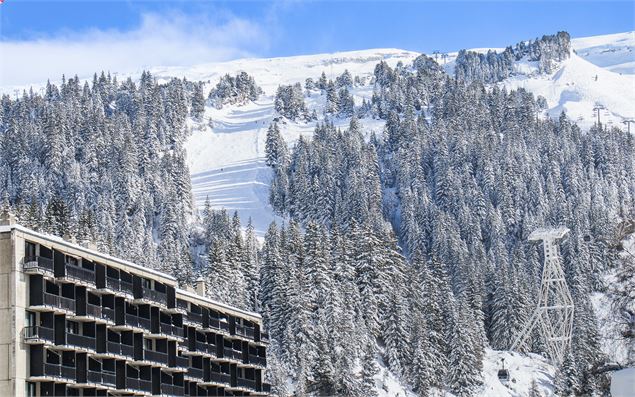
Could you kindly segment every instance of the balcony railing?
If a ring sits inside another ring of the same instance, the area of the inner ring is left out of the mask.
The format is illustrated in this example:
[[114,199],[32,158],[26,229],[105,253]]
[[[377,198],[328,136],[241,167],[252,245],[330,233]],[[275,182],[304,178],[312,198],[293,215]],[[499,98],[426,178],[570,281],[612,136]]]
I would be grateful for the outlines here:
[[189,364],[189,361],[187,357],[180,356],[176,356],[175,359],[175,367],[180,368],[188,368]]
[[203,369],[190,367],[188,370],[187,374],[189,377],[202,380],[204,376],[203,373]]
[[125,316],[125,323],[129,326],[151,330],[151,320],[147,318],[137,316],[133,314],[130,314],[126,313]]
[[167,353],[157,352],[159,351],[145,350],[144,348],[144,360],[162,364],[168,365],[168,357]]
[[152,387],[151,382],[152,381],[140,379],[127,377],[126,378],[126,387],[129,389],[151,392]]
[[200,352],[206,353],[216,357],[216,346],[208,343],[200,341],[196,341],[196,350]]
[[224,357],[227,358],[237,360],[242,362],[242,352],[234,350],[235,349],[225,347],[224,350]]
[[255,333],[255,332],[254,328],[249,327],[238,324],[236,324],[235,327],[235,334],[246,338],[254,339]]
[[84,281],[90,283],[95,283],[95,275],[94,271],[78,266],[66,265],[66,278],[67,278],[79,281]]
[[115,342],[107,341],[107,353],[130,357],[134,357],[134,348],[132,345],[128,345]]
[[175,336],[179,337],[183,337],[184,333],[182,327],[178,327],[172,324],[160,323],[160,331],[162,334]]
[[30,327],[25,327],[23,332],[23,336],[25,340],[43,340],[47,341],[54,342],[54,329],[40,326],[28,326]]
[[250,354],[249,357],[249,364],[253,364],[258,365],[264,367],[266,367],[266,358],[264,357],[259,356]]
[[95,348],[95,338],[87,336],[69,333],[66,334],[67,340],[67,344],[73,346],[94,350]]
[[110,277],[106,277],[105,284],[106,288],[113,291],[118,292],[127,293],[131,295],[133,294],[133,286],[131,282],[126,281],[117,279]]
[[188,321],[199,324],[202,324],[202,320],[203,318],[201,313],[197,313],[189,312],[189,310],[185,316],[185,317]]
[[102,377],[102,383],[106,385],[113,386],[117,385],[116,384],[116,374],[112,372],[102,371],[101,373]]
[[185,387],[181,386],[174,385],[163,383],[161,385],[161,394],[163,395],[176,396],[183,396],[184,394],[184,388]]
[[177,300],[176,304],[176,308],[182,310],[188,311],[188,305],[186,301],[181,300]]
[[230,374],[214,372],[210,372],[210,377],[211,381],[220,384],[227,384],[227,385],[231,384],[231,378]]
[[256,389],[256,384],[255,380],[251,380],[242,378],[237,378],[236,381],[237,386],[240,387],[253,390],[255,391]]
[[111,386],[116,386],[116,377],[115,373],[104,371],[97,371],[87,370],[87,382],[94,384],[101,384]]
[[102,315],[102,319],[109,320],[114,322],[115,320],[115,310],[111,308],[106,307],[102,307],[101,309]]
[[24,263],[23,267],[24,271],[33,269],[37,270],[38,269],[46,270],[54,273],[54,263],[53,259],[39,256],[24,257]]
[[95,371],[87,370],[86,379],[87,379],[87,383],[97,384],[101,384],[102,382],[102,372],[100,371]]
[[229,324],[225,321],[220,321],[218,318],[210,317],[209,322],[209,328],[212,329],[224,331],[228,333],[229,331]]
[[161,304],[166,304],[167,302],[167,294],[162,292],[161,292],[145,287],[142,288],[143,298],[145,298]]
[[75,299],[68,298],[61,296],[48,293],[45,292],[43,295],[43,301],[44,305],[50,306],[66,310],[73,312],[75,311]]
[[86,315],[92,317],[101,319],[102,317],[102,307],[88,303],[86,305]]
[[69,367],[58,364],[44,363],[44,375],[75,381],[76,377],[76,371],[75,367]]

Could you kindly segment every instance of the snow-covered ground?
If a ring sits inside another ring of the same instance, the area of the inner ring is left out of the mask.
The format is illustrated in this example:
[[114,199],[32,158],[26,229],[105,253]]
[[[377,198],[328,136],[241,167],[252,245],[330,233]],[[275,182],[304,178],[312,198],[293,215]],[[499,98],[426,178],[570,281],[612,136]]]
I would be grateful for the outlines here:
[[635,368],[628,368],[615,372],[611,374],[611,395],[614,397],[632,397],[635,393]]
[[535,94],[545,97],[549,108],[548,113],[551,117],[557,117],[563,111],[582,128],[589,128],[597,121],[597,115],[593,109],[598,103],[607,109],[600,111],[600,119],[602,123],[622,128],[624,119],[635,118],[635,75],[619,74],[595,65],[573,53],[570,58],[563,62],[554,73],[547,75],[539,75],[528,77],[524,75],[515,75],[501,83],[509,89],[522,87]]
[[635,32],[627,32],[613,34],[572,39],[572,47],[576,51],[577,55],[594,64],[613,72],[624,74],[635,74]]
[[[329,79],[334,79],[347,69],[352,75],[366,78],[367,85],[354,88],[353,93],[357,103],[372,96],[372,87],[368,84],[376,64],[382,59],[392,66],[400,62],[410,64],[418,54],[396,49],[380,49],[340,53],[267,59],[249,59],[183,68],[157,68],[152,71],[158,78],[180,77],[209,82],[205,89],[211,89],[222,75],[247,71],[265,91],[258,101],[242,106],[227,106],[220,110],[208,106],[206,113],[206,121],[196,128],[186,146],[196,202],[200,207],[208,197],[215,208],[225,208],[230,211],[237,210],[245,223],[250,217],[258,234],[262,236],[270,222],[276,219],[268,203],[268,187],[271,174],[263,162],[266,131],[275,114],[273,107],[274,94],[279,85],[303,82],[308,76],[317,79],[323,71]],[[575,39],[571,43],[578,55],[574,54],[551,75],[537,75],[533,64],[518,62],[516,74],[501,84],[511,89],[521,87],[547,99],[549,116],[557,117],[563,110],[583,128],[589,128],[595,121],[594,105],[600,104],[607,108],[599,113],[603,123],[623,127],[622,120],[635,117],[635,74],[627,74],[629,62],[633,62],[634,32]],[[316,123],[288,122],[280,127],[284,137],[291,146],[301,135],[311,136]],[[321,115],[325,98],[315,91],[307,100],[308,107]],[[363,123],[367,131],[382,132],[383,122],[366,118]],[[456,53],[450,53],[447,58],[439,60],[451,74]],[[336,120],[336,124],[345,127],[347,120]],[[483,53],[489,49],[475,49]]]
[[[528,355],[505,351],[498,351],[486,349],[483,364],[483,384],[473,392],[474,397],[522,397],[527,396],[533,381],[534,381],[541,396],[548,397],[555,396],[553,386],[556,369],[541,356],[532,353]],[[415,393],[405,388],[383,364],[380,362],[380,371],[375,377],[376,386],[380,397],[416,397]],[[504,359],[504,367],[508,369],[510,378],[508,382],[501,382],[498,378],[498,372],[502,365],[502,359]],[[430,394],[434,396],[451,397],[455,395],[446,391],[434,390]]]
[[[210,89],[223,74],[244,71],[253,76],[265,92],[257,101],[243,106],[227,106],[222,109],[207,108],[204,122],[196,127],[186,146],[196,202],[200,207],[208,197],[213,207],[238,211],[244,222],[250,217],[258,234],[262,236],[271,220],[283,221],[273,214],[268,203],[268,191],[271,173],[264,163],[264,145],[268,126],[276,115],[273,106],[274,94],[279,84],[303,83],[308,76],[317,79],[324,70],[328,78],[333,79],[347,69],[355,76],[365,77],[369,81],[375,66],[382,58],[392,66],[399,62],[410,64],[418,54],[399,50],[369,50],[337,54],[268,59],[253,59],[187,68],[168,68],[155,70],[154,74],[160,77],[184,76],[192,80],[210,81],[205,89]],[[631,33],[574,39],[572,45],[576,52],[550,75],[537,75],[535,66],[527,62],[518,62],[515,75],[501,84],[509,89],[522,87],[547,99],[549,117],[557,117],[563,110],[584,129],[590,127],[596,120],[593,108],[598,103],[607,108],[599,114],[602,122],[621,127],[624,118],[635,118],[635,83],[633,45],[633,31]],[[552,396],[555,368],[540,356],[488,350],[484,362],[483,385],[477,392],[477,396],[526,396],[534,379],[543,396]],[[383,365],[377,377],[377,385],[381,396],[414,396]],[[302,135],[311,136],[316,122],[287,122],[280,127],[285,140],[291,145]],[[325,98],[315,91],[307,100],[308,108],[322,114]],[[372,97],[372,86],[367,84],[352,91],[357,104]],[[512,378],[505,386],[496,377],[503,356]],[[365,118],[362,122],[367,131],[381,132],[384,122]],[[456,52],[439,61],[451,73]],[[348,120],[334,120],[337,125],[346,127]]]
[[[276,88],[282,84],[303,83],[307,76],[317,80],[323,71],[329,79],[334,79],[347,69],[353,75],[366,79],[366,84],[352,90],[357,105],[372,96],[372,87],[369,83],[376,64],[383,60],[393,67],[399,62],[410,64],[417,57],[417,53],[396,49],[375,49],[340,53],[265,59],[248,59],[187,67],[158,67],[150,70],[157,78],[185,77],[189,80],[209,82],[205,88],[208,92],[223,75],[244,71],[253,76],[265,93],[255,102],[242,106],[227,106],[222,109],[207,107],[204,122],[190,124],[193,132],[186,145],[196,203],[200,208],[208,197],[214,208],[238,211],[244,224],[251,218],[257,233],[262,236],[271,221],[278,220],[268,203],[268,192],[271,174],[264,162],[264,145],[267,128],[275,116],[273,101]],[[563,110],[584,129],[595,123],[594,105],[601,104],[606,108],[600,115],[602,122],[621,127],[623,119],[635,117],[635,32],[608,35],[573,39],[572,46],[576,52],[550,75],[537,75],[533,64],[520,62],[516,66],[516,74],[500,84],[510,88],[522,87],[547,99],[549,117],[557,117]],[[539,356],[488,350],[484,362],[484,383],[477,396],[525,396],[534,378],[544,396],[552,395],[554,368]],[[383,366],[377,380],[381,396],[412,396]],[[316,122],[287,122],[279,127],[285,139],[291,146],[301,135],[310,137]],[[326,98],[315,91],[306,101],[309,108],[321,116]],[[512,379],[507,385],[501,384],[496,375],[503,356]],[[362,121],[366,133],[382,131],[384,122],[367,118]],[[447,57],[437,59],[451,74],[456,53],[450,53]],[[348,120],[333,120],[337,126],[346,127]],[[0,91],[12,94],[15,87],[0,87]],[[594,303],[602,307],[602,296],[595,296]],[[487,48],[476,51],[486,52]]]
[[[268,191],[271,175],[270,171],[264,163],[266,132],[275,115],[273,104],[275,93],[279,85],[301,82],[310,77],[317,81],[323,71],[329,79],[334,79],[348,69],[352,75],[368,80],[364,86],[356,87],[352,92],[358,105],[365,99],[370,100],[373,87],[368,83],[373,74],[375,65],[382,59],[393,67],[400,61],[405,64],[412,63],[418,54],[401,50],[383,49],[342,53],[267,59],[249,59],[195,67],[191,69],[159,69],[154,71],[155,77],[184,76],[191,80],[210,81],[205,89],[211,89],[222,75],[245,71],[254,77],[264,93],[257,101],[243,106],[226,106],[221,109],[207,106],[204,122],[193,127],[193,133],[186,145],[194,195],[198,207],[202,206],[208,197],[213,208],[225,208],[229,211],[238,211],[244,224],[251,218],[256,231],[261,237],[273,220],[282,221],[273,214],[268,202]],[[310,137],[317,122],[297,122],[285,121],[280,127],[288,144],[292,145],[300,136]],[[321,114],[325,104],[325,97],[316,91],[305,99],[309,109]],[[379,120],[365,119],[364,124],[368,134],[372,131],[381,132],[384,123]],[[349,120],[345,119],[334,119],[336,126],[347,127]]]
[[[554,385],[555,368],[545,360],[542,356],[534,354],[523,354],[507,351],[496,351],[487,349],[483,366],[483,386],[477,391],[476,396],[483,397],[495,396],[499,397],[526,396],[534,380],[541,395],[546,397],[554,395],[553,385]],[[504,359],[505,368],[509,370],[510,380],[505,384],[501,383],[498,378],[498,371],[501,367],[501,359]]]

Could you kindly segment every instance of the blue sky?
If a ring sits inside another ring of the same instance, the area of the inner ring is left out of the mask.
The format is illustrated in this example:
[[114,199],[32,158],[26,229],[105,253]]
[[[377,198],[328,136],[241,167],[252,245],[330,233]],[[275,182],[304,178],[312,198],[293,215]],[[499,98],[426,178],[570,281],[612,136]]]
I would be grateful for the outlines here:
[[50,74],[100,68],[125,70],[153,65],[182,65],[231,59],[246,56],[281,56],[360,49],[392,47],[430,53],[434,50],[447,51],[478,47],[501,47],[541,35],[566,30],[578,37],[635,30],[635,2],[552,1],[436,2],[425,1],[391,2],[280,1],[276,2],[220,1],[140,1],[122,0],[100,1],[88,0],[80,1],[6,0],[0,7],[0,55],[5,59],[26,57],[38,66],[10,72],[4,64],[0,83],[13,83],[17,80],[32,81],[43,78],[42,62],[46,62]]

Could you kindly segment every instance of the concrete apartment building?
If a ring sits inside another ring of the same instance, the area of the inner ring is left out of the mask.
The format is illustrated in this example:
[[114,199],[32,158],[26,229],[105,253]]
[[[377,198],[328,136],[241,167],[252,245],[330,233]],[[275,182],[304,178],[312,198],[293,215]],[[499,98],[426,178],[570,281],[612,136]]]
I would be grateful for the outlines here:
[[179,289],[174,278],[166,274],[97,252],[55,237],[41,234],[16,224],[6,214],[0,217],[0,396],[122,396],[145,395],[186,396],[260,396],[269,394],[270,386],[264,382],[268,336],[262,329],[260,315],[218,303],[202,296],[202,285],[197,285],[199,293]]

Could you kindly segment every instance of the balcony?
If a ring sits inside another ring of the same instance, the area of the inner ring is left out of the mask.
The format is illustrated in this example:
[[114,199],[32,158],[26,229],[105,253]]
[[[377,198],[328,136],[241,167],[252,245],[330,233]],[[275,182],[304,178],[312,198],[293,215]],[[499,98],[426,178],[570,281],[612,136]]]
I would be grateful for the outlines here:
[[162,292],[157,291],[147,287],[142,287],[142,298],[145,299],[150,300],[156,303],[163,305],[167,305],[167,294]]
[[152,389],[152,385],[150,380],[146,380],[134,378],[126,377],[126,388],[138,391],[146,392],[151,393]]
[[242,362],[243,360],[241,351],[237,351],[231,348],[224,347],[224,358]]
[[189,366],[189,359],[186,357],[180,356],[176,355],[178,356],[175,356],[175,366],[174,364],[173,368],[188,368]]
[[75,301],[74,299],[52,294],[44,292],[43,297],[43,305],[57,309],[59,309],[70,312],[75,312]]
[[102,375],[100,371],[95,371],[87,370],[86,378],[87,382],[85,383],[94,384],[101,384],[102,380]]
[[101,385],[109,387],[115,387],[116,383],[116,377],[115,373],[103,371],[97,371],[87,370],[87,376],[86,374],[87,383]]
[[125,313],[125,325],[130,327],[139,328],[151,331],[151,320],[148,318],[140,317],[136,315]]
[[202,323],[203,317],[201,313],[197,313],[187,312],[187,313],[184,317],[184,318],[187,322],[195,324],[202,327]]
[[116,293],[118,292],[132,296],[133,294],[133,284],[130,282],[109,277],[106,277],[105,282],[105,288],[112,291]]
[[72,346],[93,351],[95,350],[95,338],[87,336],[69,333],[66,333],[66,344]]
[[188,310],[188,306],[187,302],[179,299],[176,302],[176,309],[179,309],[177,310],[187,312]]
[[251,380],[242,378],[237,378],[236,381],[237,386],[241,388],[256,391],[256,384],[255,380]]
[[107,386],[115,387],[116,383],[116,374],[113,372],[107,372],[102,370],[101,374],[102,376],[102,384],[106,385]]
[[115,342],[107,341],[107,353],[115,355],[123,356],[128,357],[134,357],[134,348],[132,345],[128,345]]
[[144,350],[144,359],[145,361],[149,361],[160,364],[168,365],[168,355],[169,354],[156,351],[148,350]]
[[262,383],[261,390],[262,392],[267,393],[271,393],[271,385],[267,383]]
[[215,357],[217,356],[216,351],[217,353],[216,345],[208,344],[210,343],[200,341],[196,341],[196,350],[199,352],[207,354],[212,356]]
[[261,331],[260,334],[260,341],[265,343],[269,343],[270,341],[268,332]]
[[87,269],[82,267],[69,265],[67,263],[66,268],[66,273],[65,278],[73,280],[90,284],[95,284],[95,275],[94,271]]
[[86,306],[86,316],[93,318],[97,320],[102,320],[111,322],[115,322],[115,314],[113,309],[87,303]]
[[180,386],[163,383],[161,385],[161,395],[178,396],[183,396],[184,394],[184,386]]
[[210,372],[210,378],[211,382],[218,384],[230,385],[231,383],[231,378],[230,374],[214,372]]
[[70,382],[74,383],[76,379],[76,371],[75,367],[69,367],[57,364],[44,363],[44,375],[48,377],[58,378],[67,380]]
[[174,325],[170,324],[162,323],[161,321],[160,326],[160,332],[165,335],[175,336],[176,337],[183,338],[184,332],[182,327],[178,327]]
[[54,263],[53,259],[39,256],[24,257],[23,271],[27,273],[42,273],[47,272],[54,273]]
[[249,357],[249,364],[257,365],[258,366],[262,367],[266,367],[266,358],[264,357],[259,356],[250,354]]
[[115,321],[115,313],[114,309],[106,307],[102,307],[101,309],[102,313],[102,319],[113,322]]
[[187,372],[187,376],[191,378],[198,379],[202,381],[204,379],[203,370],[203,369],[198,368],[194,368],[190,367]]
[[215,331],[216,332],[220,332],[224,333],[229,334],[229,325],[226,321],[222,321],[217,318],[211,317],[210,316],[209,323],[209,328]]
[[239,336],[253,340],[255,335],[255,331],[254,328],[248,327],[239,324],[235,324],[235,334]]
[[23,338],[26,343],[40,343],[49,342],[54,343],[54,329],[40,326],[31,326],[23,328]]

